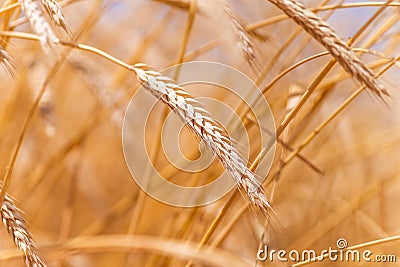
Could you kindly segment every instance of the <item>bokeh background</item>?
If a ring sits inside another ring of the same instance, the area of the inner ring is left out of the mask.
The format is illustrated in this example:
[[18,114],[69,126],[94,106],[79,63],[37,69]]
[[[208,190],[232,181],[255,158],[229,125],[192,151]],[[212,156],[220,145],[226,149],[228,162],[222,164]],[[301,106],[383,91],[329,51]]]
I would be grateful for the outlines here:
[[[125,110],[130,100],[140,88],[134,75],[119,66],[100,57],[83,51],[59,48],[67,58],[55,74],[49,74],[59,56],[44,54],[38,42],[11,38],[7,48],[15,63],[14,77],[4,70],[0,70],[0,169],[3,175],[20,134],[22,123],[45,80],[49,78],[47,92],[30,124],[16,163],[9,192],[24,213],[41,253],[49,266],[221,266],[238,259],[254,265],[265,227],[253,210],[245,207],[247,201],[234,191],[209,206],[193,208],[173,207],[157,201],[142,192],[131,176],[126,165],[122,148],[122,124]],[[367,92],[361,92],[336,118],[328,119],[359,86],[338,64],[325,78],[280,138],[292,148],[298,148],[312,133],[317,136],[301,150],[302,159],[296,158],[281,166],[291,153],[281,143],[277,143],[274,163],[264,183],[279,219],[278,227],[267,226],[268,243],[273,248],[322,250],[330,246],[335,249],[338,238],[345,238],[350,246],[400,234],[400,183],[399,179],[400,147],[399,63],[397,61],[379,80],[391,94],[386,105]],[[183,61],[203,60],[219,62],[236,68],[258,82],[261,90],[268,88],[265,96],[269,103],[277,126],[284,120],[291,102],[296,100],[292,92],[304,92],[331,57],[323,56],[303,64],[271,84],[285,69],[306,58],[325,50],[268,1],[256,0],[251,1],[237,0],[228,1],[246,29],[254,46],[260,68],[253,68],[242,55],[227,20],[213,9],[213,1],[200,1],[191,32],[187,34],[190,0],[171,0],[95,1],[61,1],[73,38],[79,42],[91,45],[131,64],[142,62],[161,70],[181,61],[179,55],[183,53]],[[391,5],[369,25],[353,46],[366,49],[361,58],[376,72],[392,62],[400,53],[400,3],[393,0]],[[384,2],[354,1],[303,1],[327,20],[343,39],[348,39],[357,32]],[[159,146],[159,134],[166,111],[160,102],[147,120],[148,146],[155,168],[163,171],[164,178],[186,186],[200,185],[212,181],[224,170],[216,160],[203,172],[194,174],[186,173],[170,166]],[[212,98],[237,109],[249,136],[250,144],[238,143],[240,150],[249,151],[249,165],[261,150],[259,132],[272,130],[253,123],[251,115],[243,114],[239,99],[223,93],[216,87],[192,87],[191,91],[194,95]],[[6,231],[0,232],[0,266],[25,266]],[[184,157],[195,159],[200,156],[198,141],[186,129],[182,129],[177,139]],[[399,252],[400,240],[393,241],[369,247],[375,254],[395,254]],[[358,266],[364,263],[326,262],[309,264],[315,266]],[[33,32],[28,24],[16,19],[14,32]],[[280,266],[277,262],[257,262],[258,266]],[[388,263],[368,263],[369,266],[389,266]],[[147,114],[138,110],[138,122]],[[64,33],[58,32],[64,40],[70,39]],[[328,120],[324,128],[317,128]],[[258,80],[263,69],[266,73]]]

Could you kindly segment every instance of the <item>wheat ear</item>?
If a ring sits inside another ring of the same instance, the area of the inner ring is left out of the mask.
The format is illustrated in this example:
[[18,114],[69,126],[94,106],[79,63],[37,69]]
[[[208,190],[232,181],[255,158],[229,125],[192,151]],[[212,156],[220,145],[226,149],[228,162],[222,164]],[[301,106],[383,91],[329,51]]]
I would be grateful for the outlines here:
[[2,221],[9,234],[11,235],[15,244],[24,254],[25,262],[26,266],[33,267],[42,267],[46,266],[39,256],[36,250],[32,236],[29,231],[26,223],[21,214],[21,212],[14,204],[11,198],[6,195],[1,207],[1,213]]
[[248,36],[246,31],[240,22],[237,16],[228,3],[224,0],[222,0],[223,5],[224,7],[224,11],[227,15],[230,21],[231,26],[235,34],[238,39],[238,45],[242,53],[251,66],[257,69],[260,69],[258,62],[257,62],[255,53],[254,48],[255,47]]
[[382,99],[382,94],[389,95],[385,88],[374,78],[374,74],[352,51],[346,42],[344,42],[330,26],[330,25],[317,16],[303,5],[295,0],[268,0],[274,4],[304,29],[308,33],[329,51],[332,55],[342,66],[348,73],[362,84],[366,86],[375,94]]
[[38,36],[39,36],[42,47],[46,50],[53,48],[55,44],[59,43],[59,40],[49,24],[46,20],[40,6],[40,3],[36,0],[19,0],[21,7],[31,26]]
[[67,27],[66,21],[64,16],[62,12],[61,6],[59,4],[56,0],[41,0],[42,5],[44,6],[48,14],[52,20],[55,24],[56,25],[61,28],[66,32],[68,33],[69,31]]
[[253,172],[249,170],[245,161],[239,154],[227,132],[220,123],[219,123],[205,110],[197,100],[171,79],[155,71],[149,70],[146,64],[136,64],[132,68],[141,84],[152,94],[159,99],[179,116],[181,119],[196,136],[206,144],[206,145],[219,160],[237,184],[240,190],[244,192],[248,199],[266,215],[268,215],[271,208],[263,189],[257,181]]

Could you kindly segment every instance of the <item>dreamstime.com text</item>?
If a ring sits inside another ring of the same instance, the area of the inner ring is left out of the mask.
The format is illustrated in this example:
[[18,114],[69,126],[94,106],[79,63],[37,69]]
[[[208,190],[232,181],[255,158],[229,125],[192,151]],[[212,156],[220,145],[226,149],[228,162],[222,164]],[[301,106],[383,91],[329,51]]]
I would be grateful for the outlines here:
[[274,261],[289,262],[287,261],[298,262],[308,261],[315,262],[320,261],[345,262],[380,262],[393,263],[397,261],[396,255],[392,254],[374,254],[370,249],[363,250],[359,250],[348,248],[347,240],[343,238],[339,238],[336,243],[337,248],[330,247],[318,253],[314,250],[304,250],[300,251],[296,250],[289,250],[291,251],[269,249],[267,245],[265,246],[257,252],[257,259],[260,261],[268,261],[272,262]]

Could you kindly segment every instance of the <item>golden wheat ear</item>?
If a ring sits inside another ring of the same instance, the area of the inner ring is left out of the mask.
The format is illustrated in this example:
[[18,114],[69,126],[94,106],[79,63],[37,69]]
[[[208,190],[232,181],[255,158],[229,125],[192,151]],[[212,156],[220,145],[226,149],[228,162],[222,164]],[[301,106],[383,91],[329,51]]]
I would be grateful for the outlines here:
[[370,69],[356,56],[347,43],[342,40],[329,24],[320,18],[302,4],[294,0],[268,0],[275,5],[291,18],[324,47],[326,48],[337,61],[352,77],[365,86],[378,97],[383,100],[383,95],[389,96],[389,94],[385,88],[375,79],[375,75],[371,69]]
[[155,71],[150,70],[145,64],[137,64],[133,66],[133,70],[136,74],[139,81],[147,91],[159,99],[167,106],[174,111],[187,126],[212,152],[219,160],[236,183],[240,191],[244,193],[252,204],[259,208],[267,217],[271,206],[266,196],[262,187],[256,179],[254,174],[247,166],[246,161],[242,158],[233,144],[232,140],[224,127],[213,118],[211,114],[206,111],[198,101],[181,87],[175,84],[173,80]]
[[19,0],[21,8],[29,22],[31,26],[34,31],[39,37],[40,42],[43,48],[46,52],[52,48],[54,48],[57,43],[60,43],[58,38],[52,29],[49,23],[47,22],[43,13],[39,2],[35,0]]
[[239,20],[238,16],[230,6],[226,0],[221,0],[224,7],[224,11],[227,15],[230,21],[231,26],[238,40],[238,45],[244,57],[249,64],[255,71],[259,71],[261,68],[257,60],[255,52],[255,45],[251,41],[245,29]]
[[27,224],[22,215],[21,212],[15,205],[10,197],[6,195],[1,207],[1,216],[3,224],[8,232],[12,238],[16,246],[24,253],[24,257],[26,266],[31,267],[42,267],[46,266],[46,265],[39,256],[35,247],[33,238],[28,229]]

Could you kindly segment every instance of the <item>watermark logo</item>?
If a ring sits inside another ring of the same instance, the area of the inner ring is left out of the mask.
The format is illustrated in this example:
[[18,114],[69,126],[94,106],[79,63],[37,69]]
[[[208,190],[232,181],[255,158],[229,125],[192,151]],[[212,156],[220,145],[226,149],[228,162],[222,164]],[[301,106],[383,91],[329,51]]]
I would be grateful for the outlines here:
[[[329,247],[319,252],[312,250],[304,250],[300,251],[296,250],[289,250],[291,251],[269,249],[266,245],[261,249],[257,251],[257,259],[260,261],[274,261],[287,262],[289,261],[297,263],[302,262],[321,262],[323,261],[340,262],[396,262],[396,255],[392,254],[374,254],[370,249],[363,250],[359,250],[355,248],[348,247],[348,243],[346,239],[342,238],[339,238],[336,243],[336,248]],[[296,267],[296,264],[291,265]]]
[[340,249],[344,249],[348,247],[348,245],[347,240],[343,238],[339,238],[336,243],[336,246]]
[[[131,100],[126,112],[123,128],[123,149],[126,162],[132,176],[140,187],[150,196],[164,203],[181,207],[192,207],[205,205],[213,202],[222,197],[236,186],[233,180],[224,170],[213,174],[212,181],[196,186],[184,186],[169,179],[172,172],[176,176],[189,174],[191,179],[206,171],[216,160],[208,149],[201,142],[197,145],[200,156],[195,159],[186,157],[182,143],[182,133],[187,130],[177,115],[172,112],[160,123],[160,101],[150,94],[144,88],[140,88]],[[251,148],[255,153],[269,142],[275,131],[275,127],[272,113],[268,104],[260,89],[243,73],[233,68],[223,64],[212,62],[191,62],[174,66],[161,72],[166,76],[175,79],[177,84],[194,96],[204,107],[224,127],[237,143],[238,148],[244,158],[248,161]],[[271,167],[275,150],[275,145],[270,149],[256,171],[258,182],[262,183]],[[155,130],[155,124],[161,126],[161,140],[156,140]],[[237,107],[241,107],[240,111],[247,110],[248,116],[244,117],[236,113]],[[159,142],[158,154],[154,157],[151,148]],[[167,162],[161,170],[157,163],[161,160]],[[190,138],[196,139],[193,134]]]

